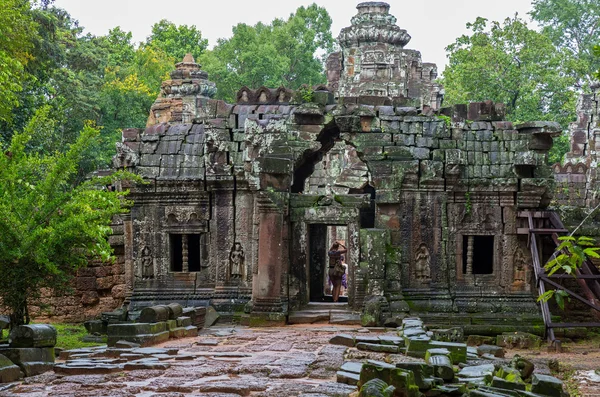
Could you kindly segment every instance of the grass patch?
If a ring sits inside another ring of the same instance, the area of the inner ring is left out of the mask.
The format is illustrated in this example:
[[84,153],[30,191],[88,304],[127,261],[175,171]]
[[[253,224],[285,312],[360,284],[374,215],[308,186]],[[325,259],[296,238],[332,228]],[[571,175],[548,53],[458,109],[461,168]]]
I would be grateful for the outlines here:
[[84,326],[80,324],[74,324],[54,323],[52,324],[57,330],[57,347],[67,350],[81,348],[98,346],[103,344],[92,342],[83,342],[82,338],[88,334]]

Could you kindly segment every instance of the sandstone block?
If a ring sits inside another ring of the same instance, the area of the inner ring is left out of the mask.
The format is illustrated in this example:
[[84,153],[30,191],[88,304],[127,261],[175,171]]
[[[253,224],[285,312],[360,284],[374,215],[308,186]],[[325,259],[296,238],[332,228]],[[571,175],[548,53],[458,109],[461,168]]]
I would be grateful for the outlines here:
[[18,366],[13,364],[11,360],[1,354],[0,355],[0,383],[4,383],[13,382],[22,378],[23,374]]
[[57,331],[53,326],[44,324],[32,324],[28,325],[24,325],[18,326],[12,329],[9,335],[9,343],[10,347],[24,348],[31,347],[53,347],[56,345]]

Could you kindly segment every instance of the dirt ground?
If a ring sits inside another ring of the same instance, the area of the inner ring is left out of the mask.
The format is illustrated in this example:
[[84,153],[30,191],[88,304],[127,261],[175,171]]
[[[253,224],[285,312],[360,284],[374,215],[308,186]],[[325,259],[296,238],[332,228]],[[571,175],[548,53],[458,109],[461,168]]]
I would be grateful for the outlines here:
[[[308,397],[347,396],[357,388],[336,382],[336,372],[345,360],[362,361],[368,359],[399,361],[414,361],[415,359],[401,355],[390,357],[383,353],[366,352],[328,344],[329,339],[337,333],[363,334],[368,331],[355,327],[325,326],[293,326],[271,329],[253,329],[241,327],[221,327],[204,330],[199,337],[170,341],[158,347],[179,349],[179,358],[164,355],[159,362],[169,365],[167,369],[143,369],[104,374],[88,374],[83,371],[79,374],[63,375],[50,372],[29,378],[11,387],[0,386],[0,396],[12,397],[33,396],[104,396],[169,397],[192,396],[219,397],[254,396],[269,397],[297,396]],[[583,342],[563,344],[567,352],[558,354],[546,351],[546,347],[536,350],[512,350],[506,352],[506,360],[517,354],[533,360],[539,373],[551,373],[564,379],[572,396],[600,396],[600,376],[593,371],[600,369],[600,338]],[[371,329],[368,333],[372,335],[395,334],[391,331]]]

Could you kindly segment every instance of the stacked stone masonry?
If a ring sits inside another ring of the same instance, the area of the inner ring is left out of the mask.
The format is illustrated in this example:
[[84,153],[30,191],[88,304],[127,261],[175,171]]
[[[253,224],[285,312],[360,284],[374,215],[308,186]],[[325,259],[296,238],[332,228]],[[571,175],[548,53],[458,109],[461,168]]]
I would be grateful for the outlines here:
[[341,51],[330,56],[327,64],[328,86],[305,87],[296,93],[285,88],[240,88],[236,105],[213,99],[216,87],[189,55],[162,85],[161,94],[151,109],[146,129],[125,129],[114,160],[114,169],[128,169],[142,176],[148,184],[129,186],[134,206],[116,227],[115,242],[120,257],[115,265],[88,268],[77,280],[82,295],[71,303],[114,304],[127,297],[133,311],[154,304],[178,302],[186,306],[213,305],[222,315],[253,325],[284,324],[288,313],[301,308],[311,300],[311,276],[327,266],[325,240],[317,238],[327,226],[344,226],[348,269],[348,304],[357,311],[375,303],[373,322],[382,323],[409,310],[430,322],[446,322],[451,312],[454,319],[481,333],[491,325],[508,330],[518,325],[539,333],[540,315],[531,290],[532,277],[526,236],[519,235],[518,211],[545,209],[551,201],[554,182],[552,169],[546,165],[547,154],[561,127],[551,122],[530,122],[516,125],[503,120],[504,105],[486,102],[442,108],[443,89],[435,83],[436,65],[422,63],[419,52],[404,48],[411,36],[397,26],[386,3],[362,3],[352,25],[339,35]]

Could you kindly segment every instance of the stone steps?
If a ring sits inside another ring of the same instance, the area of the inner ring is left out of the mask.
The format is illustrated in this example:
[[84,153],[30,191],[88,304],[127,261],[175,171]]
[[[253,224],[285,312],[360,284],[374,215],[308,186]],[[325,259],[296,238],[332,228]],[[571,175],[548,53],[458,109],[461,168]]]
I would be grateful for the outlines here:
[[341,309],[339,305],[334,308],[325,307],[315,308],[314,305],[308,305],[306,310],[291,312],[288,317],[288,324],[302,324],[325,323],[335,324],[360,325],[360,315],[351,311],[348,309]]

